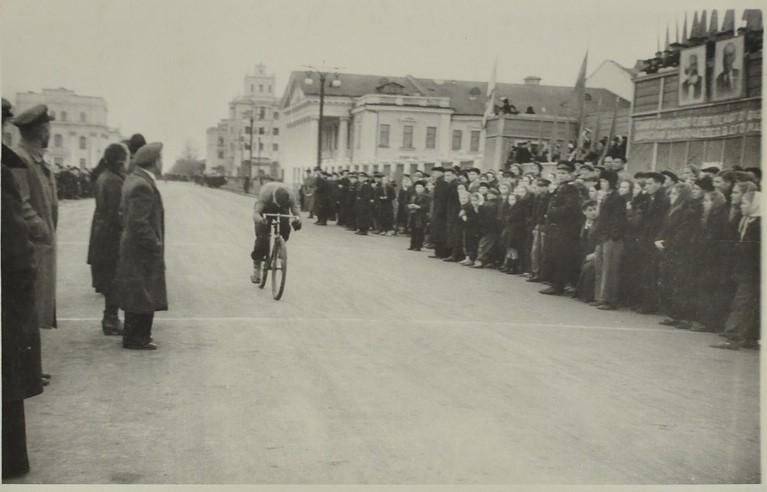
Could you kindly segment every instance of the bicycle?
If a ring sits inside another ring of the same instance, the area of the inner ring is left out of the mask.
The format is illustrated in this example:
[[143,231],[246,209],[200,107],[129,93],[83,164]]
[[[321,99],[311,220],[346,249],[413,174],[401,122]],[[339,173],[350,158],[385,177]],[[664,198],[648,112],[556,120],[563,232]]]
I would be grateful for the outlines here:
[[266,285],[269,271],[272,271],[272,295],[274,300],[280,300],[284,292],[286,282],[287,262],[287,254],[286,243],[280,232],[281,219],[284,218],[291,220],[298,219],[294,216],[289,214],[280,214],[267,213],[263,214],[264,219],[272,218],[270,226],[272,230],[270,240],[270,257],[261,262],[261,266],[259,288],[263,289]]

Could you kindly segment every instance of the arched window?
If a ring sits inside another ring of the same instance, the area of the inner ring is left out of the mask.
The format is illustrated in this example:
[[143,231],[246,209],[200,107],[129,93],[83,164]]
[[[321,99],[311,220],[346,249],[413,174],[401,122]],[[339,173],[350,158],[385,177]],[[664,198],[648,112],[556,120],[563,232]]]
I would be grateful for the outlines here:
[[63,139],[61,134],[55,134],[54,137],[54,147],[62,147],[62,145]]
[[87,139],[85,136],[81,136],[79,139],[79,148],[82,150],[86,150],[87,148]]

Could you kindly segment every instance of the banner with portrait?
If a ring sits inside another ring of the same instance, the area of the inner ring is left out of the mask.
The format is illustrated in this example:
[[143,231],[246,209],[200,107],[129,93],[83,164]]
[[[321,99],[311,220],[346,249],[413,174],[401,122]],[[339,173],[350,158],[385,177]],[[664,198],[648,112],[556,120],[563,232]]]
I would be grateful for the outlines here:
[[695,47],[686,49],[681,51],[680,55],[679,74],[679,105],[682,106],[703,103],[705,99],[706,85],[706,54],[705,45]]
[[711,90],[712,98],[714,101],[743,97],[745,76],[744,67],[744,36],[740,36],[723,40],[717,42],[715,52],[713,77],[712,92]]

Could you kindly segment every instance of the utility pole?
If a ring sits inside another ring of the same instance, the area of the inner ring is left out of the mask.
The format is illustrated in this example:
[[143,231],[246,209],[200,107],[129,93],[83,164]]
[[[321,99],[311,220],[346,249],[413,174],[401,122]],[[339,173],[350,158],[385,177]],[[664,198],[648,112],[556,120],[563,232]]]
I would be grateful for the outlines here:
[[252,108],[250,114],[250,133],[249,150],[250,148],[249,157],[249,163],[248,172],[246,177],[250,178],[252,174],[253,164],[253,144],[254,122],[254,108]]
[[316,166],[321,169],[322,147],[322,131],[324,111],[324,99],[325,91],[326,73],[319,73],[320,83],[319,117],[318,120],[318,133],[317,137],[318,141],[317,146],[317,159]]

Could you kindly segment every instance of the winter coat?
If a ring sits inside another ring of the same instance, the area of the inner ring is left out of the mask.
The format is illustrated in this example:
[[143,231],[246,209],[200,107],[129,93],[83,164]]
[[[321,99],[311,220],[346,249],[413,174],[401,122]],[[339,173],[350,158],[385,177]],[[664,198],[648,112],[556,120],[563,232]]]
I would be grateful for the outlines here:
[[100,173],[95,185],[95,209],[93,217],[89,245],[87,263],[91,265],[93,286],[97,292],[107,292],[111,287],[118,258],[121,230],[119,211],[121,194],[125,176],[107,169]]

